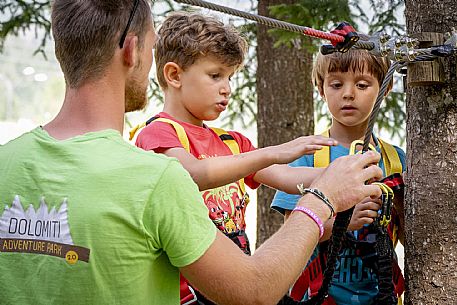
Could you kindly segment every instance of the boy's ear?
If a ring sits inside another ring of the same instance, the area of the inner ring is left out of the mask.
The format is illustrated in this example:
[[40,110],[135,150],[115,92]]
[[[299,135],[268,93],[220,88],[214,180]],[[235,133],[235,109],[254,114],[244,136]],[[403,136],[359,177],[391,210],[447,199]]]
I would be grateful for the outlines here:
[[139,58],[138,47],[138,37],[136,36],[127,36],[124,42],[124,44],[122,50],[122,58],[124,63],[127,67],[131,68],[135,67],[136,63],[136,62]]
[[170,86],[171,86],[175,88],[180,88],[181,86],[181,74],[183,70],[182,69],[179,65],[174,62],[167,62],[164,66],[163,70],[164,76],[165,79],[169,87]]

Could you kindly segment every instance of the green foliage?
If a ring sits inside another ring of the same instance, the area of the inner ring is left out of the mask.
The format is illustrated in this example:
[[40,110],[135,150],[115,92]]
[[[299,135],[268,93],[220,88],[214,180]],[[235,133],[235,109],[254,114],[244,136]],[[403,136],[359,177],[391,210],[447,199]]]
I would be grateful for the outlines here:
[[[325,31],[327,31],[335,27],[335,24],[345,20],[353,25],[353,17],[356,17],[351,13],[347,0],[298,0],[295,4],[289,5],[283,4],[270,7],[270,13],[274,18],[295,24]],[[270,33],[276,37],[276,45],[284,44],[291,47],[297,40],[301,41],[303,47],[304,47],[315,53],[322,40],[304,40],[301,34],[272,29]]]
[[51,27],[49,19],[50,5],[50,1],[30,0],[16,0],[9,2],[4,2],[0,3],[0,16],[8,20],[2,20],[0,27],[0,51],[2,51],[6,38],[11,35],[17,36],[19,33],[34,30],[36,37],[41,36],[41,43],[35,53],[40,52],[45,56],[44,48],[47,42],[50,38],[50,29]]
[[352,10],[361,24],[368,26],[368,33],[373,33],[381,30],[393,36],[396,36],[404,34],[405,25],[404,25],[403,21],[397,19],[396,12],[404,12],[404,0],[366,0],[371,8],[376,14],[369,16],[366,13],[366,6],[362,7],[360,1],[354,0],[350,0],[350,6],[354,9]]

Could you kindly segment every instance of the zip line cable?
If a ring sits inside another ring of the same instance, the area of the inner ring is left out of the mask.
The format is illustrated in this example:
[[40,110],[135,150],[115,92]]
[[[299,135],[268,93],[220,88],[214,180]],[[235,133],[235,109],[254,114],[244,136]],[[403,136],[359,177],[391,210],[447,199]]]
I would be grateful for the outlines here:
[[[333,43],[340,43],[345,41],[344,37],[339,35],[318,30],[303,26],[298,25],[275,19],[268,17],[245,12],[236,9],[200,0],[175,0],[175,2],[201,7],[250,20],[251,20],[264,25],[302,34],[308,36],[331,41]],[[354,46],[361,49],[373,50],[374,46],[373,42],[359,41]]]

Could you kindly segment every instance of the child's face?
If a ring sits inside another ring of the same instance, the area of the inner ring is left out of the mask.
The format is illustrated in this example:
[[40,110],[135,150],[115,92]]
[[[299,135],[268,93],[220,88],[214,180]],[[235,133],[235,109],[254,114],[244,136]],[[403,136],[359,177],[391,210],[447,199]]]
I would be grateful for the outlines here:
[[181,82],[181,100],[186,112],[198,121],[209,121],[217,119],[223,111],[227,108],[231,91],[230,80],[235,71],[235,67],[226,66],[214,57],[207,56],[197,60],[194,64],[182,72],[180,80]]
[[324,79],[321,95],[328,104],[328,106],[334,120],[345,126],[351,127],[358,126],[365,123],[368,119],[371,112],[379,91],[379,84],[377,79],[366,71],[362,73],[358,72],[334,72],[328,73]]

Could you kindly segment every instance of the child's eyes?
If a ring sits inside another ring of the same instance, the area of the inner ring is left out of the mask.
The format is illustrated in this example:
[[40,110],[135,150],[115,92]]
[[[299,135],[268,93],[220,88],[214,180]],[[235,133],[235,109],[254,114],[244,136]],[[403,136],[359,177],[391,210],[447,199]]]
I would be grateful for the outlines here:
[[214,73],[210,74],[210,77],[213,79],[219,79],[220,78],[220,74],[218,73]]
[[340,83],[331,83],[330,86],[335,89],[338,89],[342,87],[342,84]]
[[370,86],[368,84],[362,83],[358,83],[357,86],[358,88],[363,90],[364,89],[368,88]]
[[[208,75],[212,78],[211,79],[215,80],[219,80],[223,78],[224,76],[220,73],[211,73]],[[229,76],[228,79],[230,82],[232,78],[232,76]]]

